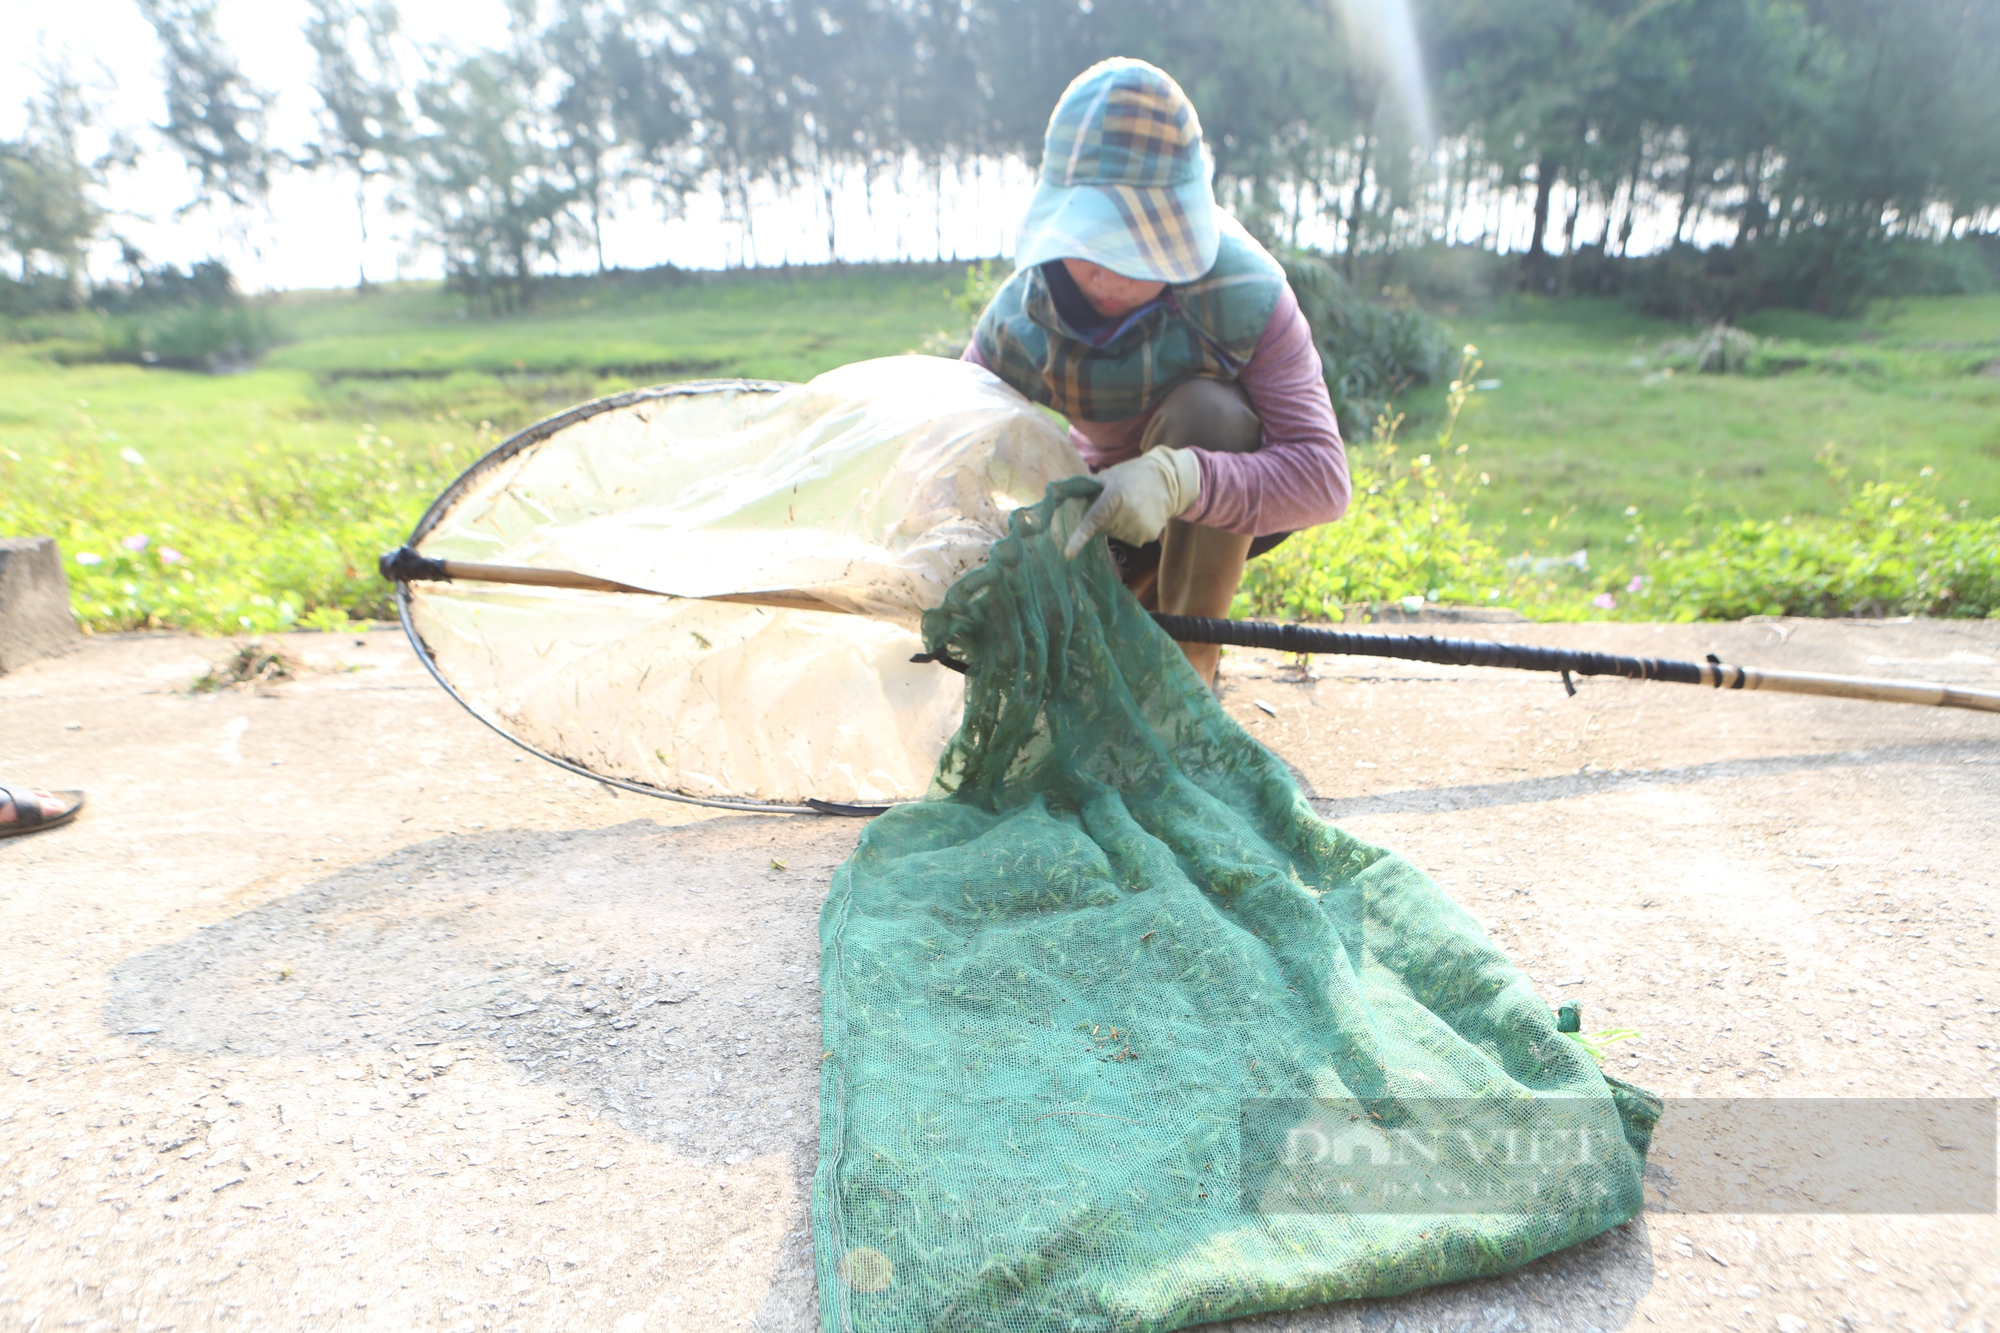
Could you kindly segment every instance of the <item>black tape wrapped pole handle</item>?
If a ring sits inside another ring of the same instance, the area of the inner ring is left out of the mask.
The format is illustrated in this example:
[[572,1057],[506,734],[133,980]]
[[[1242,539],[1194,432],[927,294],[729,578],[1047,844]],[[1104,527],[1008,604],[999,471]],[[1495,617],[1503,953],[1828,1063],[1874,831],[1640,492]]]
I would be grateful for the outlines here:
[[[1456,638],[1377,634],[1283,623],[1220,619],[1152,613],[1154,621],[1176,642],[1214,644],[1304,654],[1349,655],[1418,661],[1441,665],[1490,667],[1559,673],[1569,694],[1576,694],[1573,676],[1610,676],[1738,690],[1761,690],[1958,708],[2000,713],[2000,693],[1920,681],[1895,681],[1776,670],[1723,663],[1713,655],[1701,662],[1660,659]],[[963,673],[968,666],[942,650],[913,657],[913,661],[939,663]]]
[[[1153,613],[1153,620],[1176,642],[1226,645],[1302,654],[1363,655],[1434,663],[1547,671],[1583,675],[1610,675],[1693,684],[1705,684],[1702,664],[1451,638],[1370,634],[1271,622],[1243,621]],[[912,662],[935,662],[964,673],[966,664],[941,651],[913,656]]]
[[1229,645],[1306,654],[1365,655],[1452,665],[1494,667],[1591,675],[1606,675],[1689,684],[1705,684],[1702,664],[1466,639],[1372,634],[1267,622],[1226,620],[1155,613],[1153,618],[1170,637],[1180,642]]

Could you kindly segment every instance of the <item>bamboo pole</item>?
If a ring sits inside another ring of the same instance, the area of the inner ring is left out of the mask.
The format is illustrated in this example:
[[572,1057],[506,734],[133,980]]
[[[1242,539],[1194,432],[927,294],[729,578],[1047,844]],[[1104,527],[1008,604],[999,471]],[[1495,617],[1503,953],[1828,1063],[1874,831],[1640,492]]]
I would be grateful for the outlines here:
[[1713,678],[1702,682],[1723,689],[1760,690],[2000,712],[2000,694],[1922,681],[1899,681],[1835,676],[1817,673],[1782,671],[1718,663],[1703,663],[1703,671]]
[[[383,576],[392,581],[467,581],[673,597],[677,596],[570,571],[437,559],[421,556],[406,546],[384,554],[378,563]],[[682,599],[764,606],[775,608],[851,614],[848,608],[836,606],[808,593],[788,589],[743,593],[717,594]]]
[[[1723,663],[1711,655],[1704,663],[1651,659],[1476,640],[1376,634],[1293,625],[1154,614],[1155,621],[1177,642],[1219,643],[1308,654],[1357,655],[1426,662],[1562,672],[1566,683],[1571,675],[1612,675],[1737,690],[1758,690],[1954,708],[2000,713],[2000,693],[1924,681],[1897,681],[1767,669]],[[675,596],[575,572],[429,558],[405,546],[384,554],[378,564],[384,577],[394,582],[455,580],[663,596]],[[843,614],[854,613],[807,593],[790,589],[713,595],[687,599]],[[945,655],[921,657],[963,670],[964,666]]]

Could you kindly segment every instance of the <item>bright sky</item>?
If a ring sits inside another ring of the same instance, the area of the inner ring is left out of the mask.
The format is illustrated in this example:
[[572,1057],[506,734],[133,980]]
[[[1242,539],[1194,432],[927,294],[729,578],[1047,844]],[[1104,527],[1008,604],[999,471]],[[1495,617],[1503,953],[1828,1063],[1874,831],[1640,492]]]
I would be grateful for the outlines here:
[[[233,218],[204,211],[173,217],[193,196],[192,180],[178,156],[147,128],[165,117],[157,41],[131,0],[64,0],[58,5],[7,0],[0,13],[0,136],[18,134],[42,54],[67,55],[76,73],[106,97],[105,124],[136,132],[147,153],[135,171],[114,178],[110,229],[132,239],[151,259],[185,264],[212,255],[224,256],[246,291],[353,284],[364,258],[371,278],[438,276],[440,258],[409,244],[407,218],[391,215],[378,197],[370,212],[370,244],[362,254],[351,180],[331,173],[286,172],[277,179],[267,212]],[[962,173],[940,221],[926,184],[912,168],[900,188],[878,177],[871,199],[857,176],[836,192],[835,213],[840,255],[849,260],[934,257],[941,239],[945,255],[993,255],[1011,249],[1012,228],[1033,186],[1021,164],[990,163]],[[242,69],[258,84],[277,93],[270,128],[274,144],[295,150],[313,135],[312,54],[301,32],[307,10],[303,0],[219,0],[218,27]],[[624,201],[606,229],[607,262],[636,269],[673,261],[685,267],[724,267],[746,260],[742,228],[722,219],[720,200],[696,198],[684,218],[665,222],[651,199],[637,195]],[[419,45],[447,41],[463,49],[500,45],[507,36],[502,0],[402,0],[402,30]],[[755,261],[767,264],[825,261],[827,231],[816,195],[785,200],[769,193],[756,210]],[[99,277],[112,272],[117,248],[106,242],[92,258]],[[577,269],[593,262],[581,251],[564,256],[563,268]]]
[[[80,78],[98,83],[107,101],[105,122],[137,133],[146,153],[137,169],[113,180],[111,230],[132,239],[152,260],[185,264],[214,254],[225,258],[247,291],[350,285],[364,262],[372,279],[438,276],[441,259],[409,241],[409,219],[390,214],[379,197],[370,210],[370,243],[363,254],[350,180],[330,173],[287,172],[278,177],[267,212],[235,217],[201,211],[173,216],[193,196],[192,180],[179,158],[148,127],[165,117],[157,43],[132,0],[7,0],[0,4],[0,135],[17,134],[42,54],[66,55]],[[857,175],[840,183],[834,206],[839,258],[852,261],[1010,254],[1015,227],[1034,185],[1023,163],[988,161],[947,176],[942,218],[929,180],[914,163],[897,179],[877,178],[870,192]],[[745,263],[825,262],[828,232],[817,190],[782,198],[768,189],[753,211],[755,230],[749,242],[714,197],[691,199],[686,217],[667,221],[642,193],[623,201],[606,229],[606,258],[611,265],[644,269],[667,261],[691,268],[718,268]],[[306,14],[305,0],[220,0],[217,24],[239,63],[254,82],[277,93],[270,128],[275,145],[296,150],[313,134],[312,56],[301,31]],[[507,38],[503,0],[401,0],[403,32],[419,44],[449,42],[463,49],[500,45]],[[1497,198],[1487,218],[1467,217],[1468,227],[1492,226],[1509,249],[1526,243],[1525,201]],[[92,258],[99,278],[112,274],[117,247],[107,241]],[[1643,219],[1635,248],[1652,248],[1659,219]],[[562,268],[583,270],[593,261],[582,250],[563,255]],[[1599,222],[1587,210],[1578,236],[1594,237]],[[1326,246],[1337,240],[1330,229],[1301,239]]]
[[[335,285],[353,282],[360,250],[351,186],[324,174],[286,173],[274,189],[269,216],[243,217],[240,236],[231,234],[231,219],[198,212],[176,221],[172,212],[193,198],[192,179],[179,158],[146,128],[165,118],[158,43],[131,0],[63,0],[57,4],[0,3],[0,72],[0,134],[19,133],[23,101],[39,83],[35,69],[43,55],[67,55],[77,76],[107,96],[106,125],[134,131],[147,153],[136,170],[113,181],[111,229],[130,237],[153,259],[185,263],[218,253],[227,258],[247,288]],[[307,10],[302,0],[220,0],[219,29],[241,66],[258,85],[278,91],[270,128],[275,144],[295,148],[313,135],[312,54],[301,33]],[[418,41],[498,42],[505,37],[505,11],[500,0],[404,3],[404,28]],[[395,272],[397,248],[386,226],[382,244],[370,248],[369,268],[379,278]],[[101,255],[93,267],[105,274],[110,266]]]

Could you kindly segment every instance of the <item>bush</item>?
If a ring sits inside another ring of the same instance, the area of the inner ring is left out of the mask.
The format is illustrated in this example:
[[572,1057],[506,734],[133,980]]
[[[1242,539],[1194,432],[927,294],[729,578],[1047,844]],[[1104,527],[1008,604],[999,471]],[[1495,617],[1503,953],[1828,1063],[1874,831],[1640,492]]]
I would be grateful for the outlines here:
[[214,305],[199,304],[167,309],[153,315],[112,320],[93,359],[215,372],[247,364],[281,341],[274,321],[265,308],[247,304]]
[[70,281],[59,275],[32,273],[22,279],[0,274],[0,315],[11,316],[39,315],[73,308],[76,303],[76,292]]
[[1683,242],[1658,253],[1626,261],[1623,284],[1644,314],[1685,323],[1725,323],[1747,312],[1780,302],[1768,288],[1756,251],[1718,245],[1705,250]]
[[[284,340],[268,306],[242,299],[226,266],[217,260],[202,261],[182,270],[170,265],[146,267],[135,253],[128,251],[128,264],[134,275],[132,282],[100,286],[91,291],[89,307],[59,314],[45,305],[6,321],[0,333],[10,341],[41,343],[38,353],[59,364],[118,362],[215,372],[243,366]],[[8,292],[0,282],[0,313],[8,313]]]
[[1344,434],[1358,437],[1385,411],[1389,402],[1412,388],[1441,379],[1450,367],[1451,342],[1438,322],[1415,307],[1384,305],[1363,299],[1332,265],[1319,256],[1301,252],[1283,256],[1280,262],[1319,348],[1333,405]]
[[146,266],[142,255],[128,247],[124,259],[133,277],[130,282],[104,284],[91,290],[90,306],[109,315],[192,305],[227,306],[242,301],[231,271],[222,260],[212,258],[194,263],[183,271],[172,264]]
[[1673,368],[1708,374],[1741,374],[1763,365],[1762,342],[1755,336],[1719,321],[1696,338],[1667,342],[1661,349],[1666,363]]
[[1368,290],[1393,288],[1424,304],[1436,306],[1491,299],[1513,288],[1518,272],[1519,258],[1477,245],[1430,242],[1362,258],[1361,265],[1368,281],[1358,283]]
[[1659,550],[1645,564],[1644,587],[1627,608],[1628,614],[1677,620],[1736,619],[1749,615],[1990,617],[2000,613],[2000,519],[1961,519],[1935,498],[1933,470],[1925,468],[1916,483],[1875,480],[1853,488],[1847,473],[1830,455],[1822,460],[1847,498],[1836,519],[1815,521],[1736,519],[1696,532]]
[[1595,296],[1618,296],[1627,290],[1628,277],[1633,261],[1606,253],[1605,249],[1595,243],[1584,243],[1560,261],[1560,282],[1562,290],[1568,294]]
[[982,259],[976,264],[966,266],[961,286],[957,291],[947,288],[944,293],[951,307],[961,318],[962,330],[938,329],[927,336],[920,350],[923,354],[958,359],[972,340],[979,320],[1013,272],[991,259]]
[[1947,296],[1984,294],[2000,286],[2000,235],[1952,240],[1940,243],[1900,240],[1886,244],[1882,262],[1874,282],[1874,294],[1888,296]]
[[2000,281],[1993,245],[1984,236],[1935,243],[1909,238],[1862,238],[1819,228],[1739,246],[1716,245],[1704,250],[1684,242],[1654,255],[1619,262],[1623,276],[1607,277],[1600,260],[1592,270],[1599,288],[1630,291],[1643,313],[1685,322],[1729,321],[1754,310],[1772,307],[1807,309],[1838,317],[1853,315],[1868,299],[1900,296],[1973,294],[1992,290]]

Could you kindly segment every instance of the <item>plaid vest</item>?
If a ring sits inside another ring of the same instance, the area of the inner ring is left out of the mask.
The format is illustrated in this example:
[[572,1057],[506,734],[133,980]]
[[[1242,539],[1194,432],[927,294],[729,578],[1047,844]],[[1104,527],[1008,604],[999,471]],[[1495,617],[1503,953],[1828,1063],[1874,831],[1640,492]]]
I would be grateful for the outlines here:
[[1104,348],[1093,347],[1061,320],[1038,265],[1015,272],[980,318],[973,337],[981,358],[994,373],[1026,397],[1077,421],[1110,422],[1141,416],[1177,385],[1200,375],[1234,381],[1241,373],[1262,337],[1286,282],[1280,265],[1240,227],[1224,223],[1216,264],[1199,279],[1167,287],[1164,301]]

